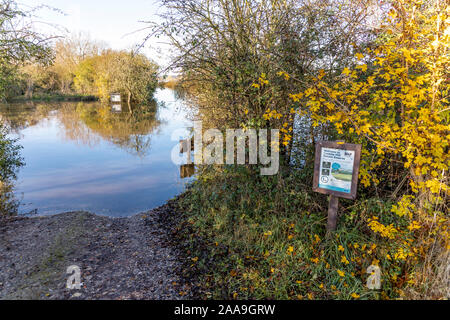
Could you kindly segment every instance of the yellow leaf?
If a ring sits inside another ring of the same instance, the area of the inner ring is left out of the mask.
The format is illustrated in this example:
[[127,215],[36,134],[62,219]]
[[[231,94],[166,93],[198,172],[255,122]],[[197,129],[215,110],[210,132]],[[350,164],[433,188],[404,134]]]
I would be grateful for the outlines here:
[[356,299],[360,298],[360,295],[356,294],[357,293],[352,293],[351,296]]

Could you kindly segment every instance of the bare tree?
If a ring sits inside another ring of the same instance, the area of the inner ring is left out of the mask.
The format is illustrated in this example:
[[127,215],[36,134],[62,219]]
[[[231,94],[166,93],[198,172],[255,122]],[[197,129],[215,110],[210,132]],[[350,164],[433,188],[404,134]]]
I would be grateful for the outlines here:
[[[184,86],[192,93],[191,100],[199,107],[202,118],[215,127],[244,126],[281,128],[285,122],[293,122],[293,117],[289,115],[293,103],[288,94],[300,89],[310,76],[318,73],[320,69],[338,72],[344,67],[354,62],[355,47],[367,45],[374,36],[365,24],[372,0],[361,0],[352,2],[344,0],[261,0],[257,1],[237,0],[162,0],[161,4],[165,10],[161,15],[163,23],[148,22],[151,31],[147,39],[157,36],[167,39],[175,49],[175,55],[170,67],[183,73]],[[286,116],[264,121],[263,116],[267,109],[275,110]],[[291,81],[286,81],[277,75],[281,72],[287,74]],[[286,145],[284,152],[288,155],[291,145]],[[248,118],[255,119],[249,123]]]

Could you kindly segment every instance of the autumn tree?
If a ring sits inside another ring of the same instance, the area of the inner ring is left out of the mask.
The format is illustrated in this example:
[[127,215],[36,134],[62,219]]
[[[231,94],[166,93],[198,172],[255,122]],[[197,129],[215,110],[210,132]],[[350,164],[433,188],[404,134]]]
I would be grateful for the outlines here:
[[141,103],[149,100],[152,96],[157,84],[157,76],[158,66],[143,55],[124,51],[105,50],[101,54],[87,58],[78,65],[75,71],[74,85],[76,90],[81,93],[86,93],[96,95],[104,100],[108,100],[111,92],[120,92],[126,97],[128,104],[134,102]]
[[133,101],[140,103],[151,99],[153,93],[157,85],[157,73],[158,69],[157,65],[141,54],[136,54],[132,52],[122,52],[117,55],[117,59],[115,62],[117,65],[117,73],[113,75],[112,86],[115,89],[126,94],[128,106]]
[[81,33],[73,34],[56,42],[53,49],[54,58],[51,67],[48,71],[54,74],[57,85],[61,93],[71,93],[76,70],[79,64],[85,60],[98,55],[104,48],[104,44],[90,39],[89,35]]
[[100,56],[90,57],[85,59],[78,64],[74,72],[74,87],[76,92],[83,94],[97,94],[98,92],[95,86],[95,80],[99,71],[98,71],[100,60],[99,62]]
[[362,185],[378,193],[385,191],[398,202],[392,206],[392,214],[372,217],[367,220],[369,228],[376,234],[388,240],[390,249],[386,249],[392,264],[400,264],[404,261],[409,268],[422,267],[412,281],[411,292],[429,295],[442,289],[442,282],[432,288],[424,284],[445,275],[448,261],[449,236],[448,231],[448,201],[449,181],[448,172],[450,160],[449,145],[449,54],[449,7],[440,1],[396,0],[390,2],[391,6],[388,16],[381,27],[377,46],[356,52],[354,65],[343,68],[340,81],[330,85],[325,70],[318,71],[307,89],[291,96],[301,102],[298,112],[302,114],[309,113],[316,125],[327,122],[334,127],[338,136],[363,145],[360,178]]

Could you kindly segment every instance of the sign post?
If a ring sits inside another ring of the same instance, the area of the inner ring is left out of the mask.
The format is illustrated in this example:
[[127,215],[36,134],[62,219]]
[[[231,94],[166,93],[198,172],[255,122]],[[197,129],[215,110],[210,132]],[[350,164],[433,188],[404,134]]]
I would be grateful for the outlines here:
[[328,214],[327,227],[327,231],[332,231],[336,229],[337,221],[337,216],[339,203],[339,199],[338,197],[331,194],[330,196],[329,203]]
[[356,196],[360,161],[361,145],[347,143],[336,141],[337,142],[327,141],[320,141],[316,143],[314,168],[313,191],[330,195],[329,203],[327,227],[327,231],[333,231],[336,229],[339,197],[355,200]]

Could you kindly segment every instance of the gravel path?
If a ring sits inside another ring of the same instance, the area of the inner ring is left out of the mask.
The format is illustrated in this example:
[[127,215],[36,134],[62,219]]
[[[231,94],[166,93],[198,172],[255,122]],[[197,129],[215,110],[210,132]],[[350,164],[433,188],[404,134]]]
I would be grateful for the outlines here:
[[[27,218],[19,217],[0,224],[0,299],[177,299],[190,297],[189,284],[179,276],[182,265],[180,251],[170,244],[170,233],[161,217],[172,213],[173,208],[168,204],[153,210],[127,218],[114,218],[99,216],[85,212],[69,212],[51,216]],[[66,283],[69,276],[66,272],[69,265],[76,265],[81,268],[82,290],[66,289]]]

